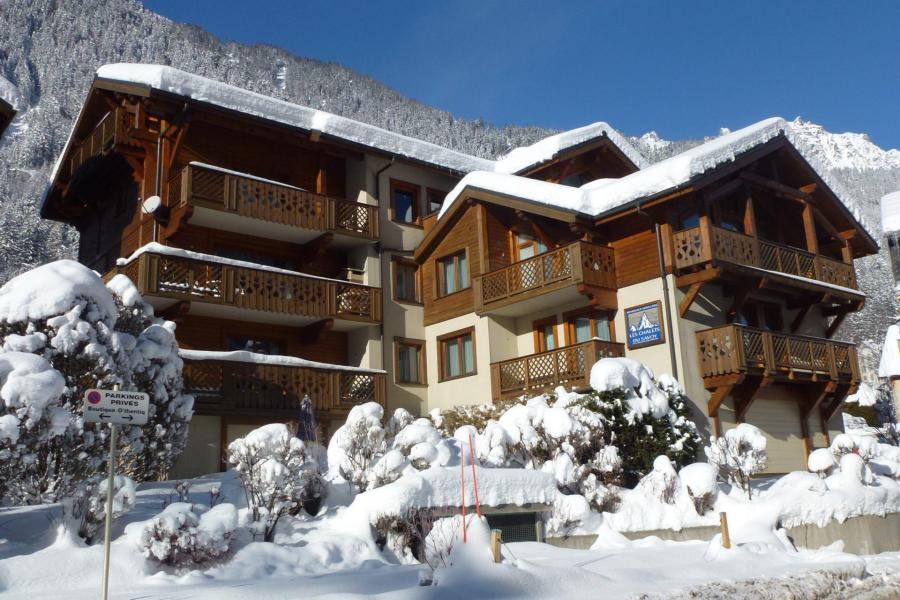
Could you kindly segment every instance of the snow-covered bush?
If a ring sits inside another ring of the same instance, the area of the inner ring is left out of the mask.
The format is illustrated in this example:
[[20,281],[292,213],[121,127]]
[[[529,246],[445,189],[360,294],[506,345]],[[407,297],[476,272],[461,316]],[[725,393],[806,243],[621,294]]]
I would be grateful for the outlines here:
[[283,515],[310,499],[309,494],[316,490],[320,493],[325,488],[310,481],[320,479],[317,463],[313,459],[305,443],[290,433],[286,425],[276,423],[263,426],[232,442],[228,447],[228,460],[238,474],[247,498],[247,504],[257,533],[263,535],[265,541],[273,541],[276,526]]
[[222,556],[229,550],[230,544],[238,524],[237,510],[234,505],[226,503],[216,505],[207,511],[200,505],[178,502],[169,505],[157,516],[142,524],[137,543],[143,555],[163,564],[176,567],[204,563]]
[[690,417],[687,398],[678,382],[669,375],[661,375],[655,384],[652,372],[637,361],[621,358],[599,360],[592,369],[591,382],[594,390],[574,402],[601,415],[605,423],[605,443],[617,447],[622,460],[622,474],[625,485],[632,486],[642,477],[651,471],[656,456],[665,455],[679,468],[694,461],[701,445],[701,439],[695,424]]
[[[174,325],[155,318],[127,277],[117,276],[106,286],[96,273],[73,261],[66,260],[44,265],[11,280],[0,289],[0,371],[2,403],[0,407],[0,453],[3,457],[0,478],[5,484],[3,492],[8,501],[21,504],[52,502],[73,494],[78,483],[102,471],[108,445],[108,428],[82,422],[81,401],[86,389],[118,385],[123,389],[143,391],[151,396],[149,424],[122,430],[119,470],[141,481],[164,473],[183,448],[192,406],[191,398],[182,394],[181,364],[174,338]],[[31,381],[23,388],[23,376]]]
[[385,449],[385,431],[382,423],[383,407],[374,401],[352,407],[344,424],[334,433],[328,447],[328,456],[329,472],[336,473],[353,485],[357,492],[363,492],[368,486],[368,472]]
[[[78,536],[88,544],[92,544],[98,531],[102,528],[105,522],[108,478],[97,475],[84,481],[79,484],[73,497],[67,499],[63,502],[67,519],[72,527],[76,527]],[[113,480],[113,520],[131,511],[134,506],[136,489],[133,480],[125,476],[115,476]]]
[[716,467],[708,463],[698,462],[687,465],[680,470],[678,475],[685,492],[691,499],[697,514],[702,516],[713,508],[718,492],[718,471]]
[[826,478],[837,465],[834,454],[828,448],[820,448],[812,451],[808,457],[807,464],[809,471],[818,474],[820,478]]
[[758,428],[747,423],[740,423],[734,428],[726,432],[723,437],[710,437],[710,445],[704,449],[710,464],[717,466],[722,477],[738,486],[747,493],[748,497],[752,497],[750,482],[752,475],[765,469],[767,461],[766,444],[766,438]]
[[638,484],[638,488],[644,493],[658,500],[667,504],[674,504],[677,492],[679,491],[680,480],[669,458],[664,455],[660,455],[654,461],[652,471],[643,477]]

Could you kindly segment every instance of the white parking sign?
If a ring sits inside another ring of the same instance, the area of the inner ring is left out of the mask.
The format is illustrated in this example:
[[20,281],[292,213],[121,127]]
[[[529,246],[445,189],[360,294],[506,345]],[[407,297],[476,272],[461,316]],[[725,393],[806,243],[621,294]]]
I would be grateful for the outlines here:
[[84,393],[83,415],[86,422],[134,425],[143,425],[147,423],[149,408],[149,397],[146,393],[112,390],[90,389]]

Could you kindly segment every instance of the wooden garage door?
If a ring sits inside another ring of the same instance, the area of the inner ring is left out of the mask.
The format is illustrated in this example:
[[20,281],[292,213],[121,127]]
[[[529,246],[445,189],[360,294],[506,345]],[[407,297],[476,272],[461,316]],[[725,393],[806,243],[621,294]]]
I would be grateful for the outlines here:
[[788,386],[774,385],[760,390],[747,415],[746,422],[756,426],[766,435],[768,462],[766,473],[784,473],[797,470],[806,470],[806,458],[803,445],[799,414],[798,391]]

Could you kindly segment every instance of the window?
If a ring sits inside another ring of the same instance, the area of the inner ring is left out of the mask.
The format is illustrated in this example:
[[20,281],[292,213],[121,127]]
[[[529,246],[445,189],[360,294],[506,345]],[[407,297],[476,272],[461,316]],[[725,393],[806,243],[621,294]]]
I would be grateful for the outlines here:
[[420,225],[419,202],[419,187],[402,181],[391,179],[391,193],[390,216],[391,220],[399,223],[416,225]]
[[543,242],[528,234],[517,233],[515,236],[515,255],[519,261],[529,258],[547,251],[547,247]]
[[775,303],[756,300],[749,300],[744,303],[738,315],[730,315],[729,321],[739,324],[774,331],[781,331],[783,328],[783,323],[781,309],[780,305]]
[[430,214],[439,212],[443,204],[443,202],[447,194],[445,192],[429,188],[427,191],[427,214]]
[[472,328],[441,336],[438,340],[438,345],[440,352],[441,381],[443,381],[476,374],[475,359],[474,329]]
[[272,355],[285,355],[283,342],[278,340],[264,339],[241,335],[229,335],[225,337],[226,346],[228,351],[246,351],[259,354]]
[[557,335],[557,323],[555,317],[534,322],[535,352],[543,352],[557,349],[559,346],[559,341]]
[[438,296],[445,296],[470,287],[467,253],[463,250],[454,254],[438,259],[436,265],[438,284]]
[[566,344],[580,344],[595,338],[605,341],[612,341],[612,334],[608,312],[586,309],[565,314]]
[[420,285],[418,271],[418,265],[413,261],[395,257],[393,261],[394,277],[394,286],[393,291],[395,300],[405,302],[421,303]]
[[424,341],[404,338],[395,338],[395,379],[396,383],[413,384],[422,384],[426,383],[425,374],[425,358]]

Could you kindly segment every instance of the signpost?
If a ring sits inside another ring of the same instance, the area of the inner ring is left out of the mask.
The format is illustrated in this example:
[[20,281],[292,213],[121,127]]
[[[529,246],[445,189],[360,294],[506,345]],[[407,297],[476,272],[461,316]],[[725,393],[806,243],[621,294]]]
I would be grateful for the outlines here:
[[103,600],[107,600],[110,556],[110,544],[114,489],[114,475],[116,454],[117,424],[132,425],[143,425],[147,423],[149,412],[149,397],[146,393],[119,391],[115,385],[113,390],[89,389],[84,394],[83,415],[85,423],[110,423],[110,448],[109,452],[105,525],[102,595]]

